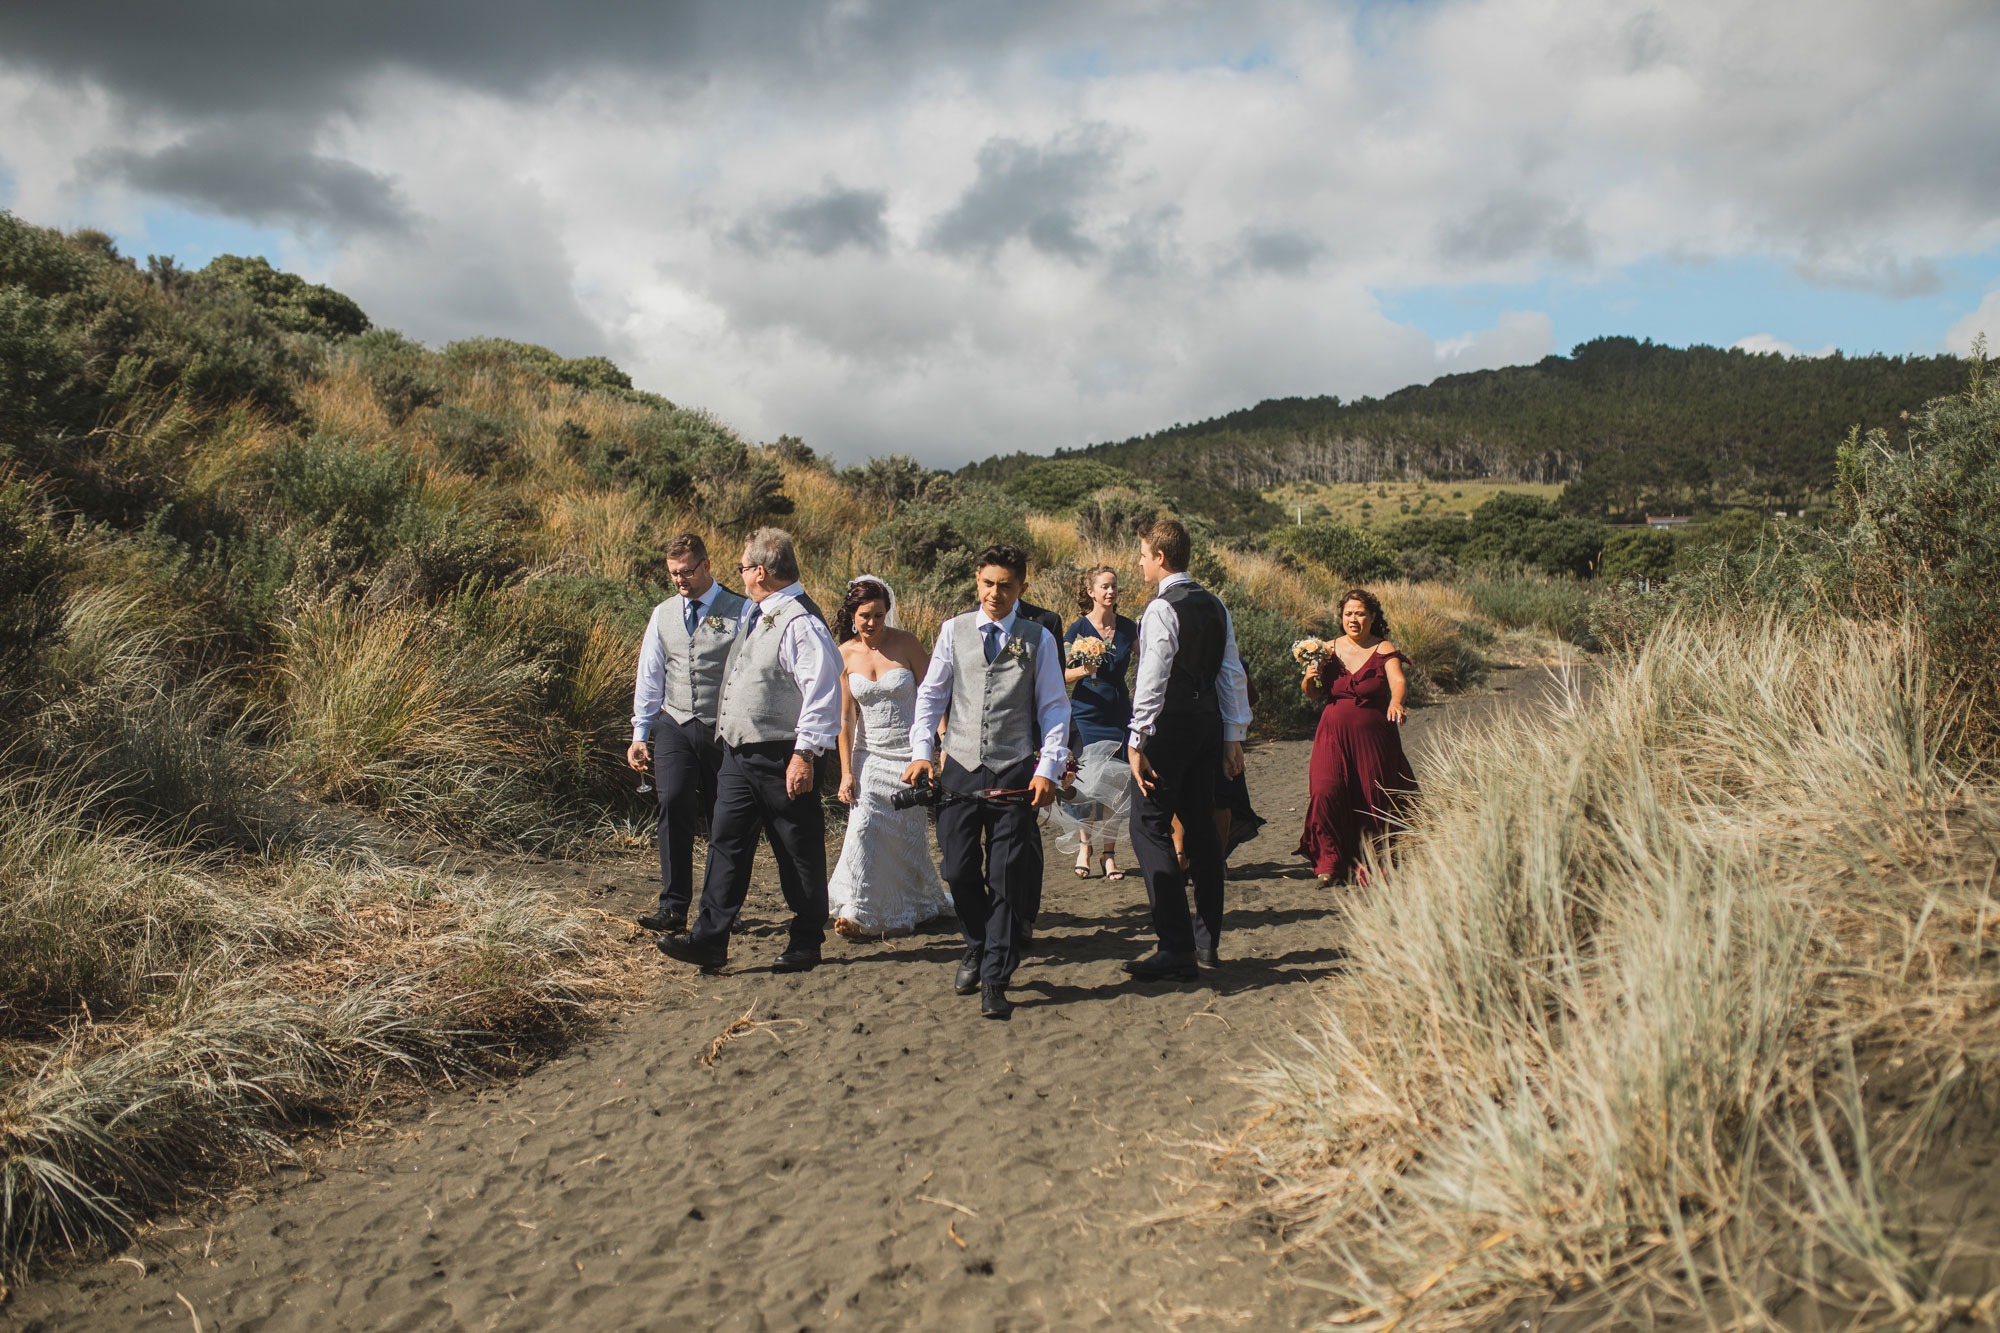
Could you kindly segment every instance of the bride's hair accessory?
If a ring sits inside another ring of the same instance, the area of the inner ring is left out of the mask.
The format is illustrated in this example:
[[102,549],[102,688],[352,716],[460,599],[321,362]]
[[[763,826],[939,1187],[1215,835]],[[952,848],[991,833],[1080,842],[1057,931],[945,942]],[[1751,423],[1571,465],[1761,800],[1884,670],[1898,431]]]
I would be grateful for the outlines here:
[[849,584],[841,605],[836,613],[834,628],[836,641],[843,643],[855,636],[854,615],[860,607],[870,602],[879,601],[885,603],[886,612],[885,623],[892,627],[896,625],[894,594],[884,582],[868,576],[854,578]]

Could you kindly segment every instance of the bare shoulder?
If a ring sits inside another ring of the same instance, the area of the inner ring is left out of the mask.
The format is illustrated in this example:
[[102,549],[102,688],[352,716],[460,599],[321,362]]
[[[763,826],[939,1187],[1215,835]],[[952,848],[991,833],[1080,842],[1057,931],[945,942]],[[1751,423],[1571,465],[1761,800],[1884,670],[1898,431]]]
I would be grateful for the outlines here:
[[909,664],[924,653],[923,643],[913,632],[900,628],[887,628],[885,632],[884,650],[886,655]]
[[1393,642],[1387,639],[1382,639],[1373,650],[1377,655],[1388,656],[1399,654],[1400,651]]

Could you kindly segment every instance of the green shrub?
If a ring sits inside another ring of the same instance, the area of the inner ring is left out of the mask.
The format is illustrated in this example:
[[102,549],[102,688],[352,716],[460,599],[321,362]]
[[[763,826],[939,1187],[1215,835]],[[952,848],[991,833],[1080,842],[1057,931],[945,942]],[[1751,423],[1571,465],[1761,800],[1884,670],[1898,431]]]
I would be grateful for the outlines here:
[[2000,595],[2000,391],[1988,378],[1983,339],[1975,346],[1970,385],[1963,394],[1935,399],[1911,420],[1907,449],[1893,449],[1885,432],[1854,433],[1839,453],[1839,474],[1843,516],[1850,525],[1838,545],[1852,573],[1856,613],[1874,620],[1906,614],[1921,625],[1931,659],[1971,702],[1977,724],[1990,737],[2000,730]]
[[1646,529],[1615,532],[1606,539],[1597,571],[1600,578],[1607,581],[1660,580],[1671,575],[1676,562],[1677,544],[1669,533]]
[[1229,585],[1216,585],[1229,609],[1241,659],[1259,697],[1254,711],[1256,728],[1262,734],[1283,736],[1309,732],[1317,723],[1318,707],[1300,689],[1301,673],[1291,657],[1291,644],[1307,631],[1279,613],[1258,604]]
[[273,459],[270,475],[273,488],[286,510],[298,521],[328,529],[337,541],[373,557],[380,554],[406,506],[414,501],[408,457],[396,448],[361,448],[331,436],[316,434],[307,440],[288,443]]
[[873,561],[915,576],[919,587],[950,600],[962,595],[969,598],[976,554],[990,544],[1007,542],[1030,548],[1031,540],[1022,509],[999,494],[981,489],[971,489],[949,504],[913,504],[866,534]]
[[1148,488],[1143,489],[1116,485],[1097,490],[1077,508],[1076,530],[1080,538],[1088,542],[1121,542],[1135,540],[1138,532],[1153,522],[1161,513],[1163,506],[1157,495]]
[[1521,493],[1501,492],[1477,507],[1468,521],[1467,539],[1456,556],[1465,565],[1532,567],[1544,573],[1587,577],[1595,567],[1607,536],[1605,527],[1595,521],[1566,516],[1549,501]]
[[902,454],[883,458],[871,458],[865,464],[840,471],[839,480],[854,494],[891,511],[911,503],[949,504],[956,496],[957,489],[948,473],[929,469]]
[[1321,564],[1341,578],[1353,583],[1362,583],[1396,576],[1397,568],[1393,553],[1380,536],[1366,529],[1327,521],[1315,522],[1279,528],[1271,534],[1271,541],[1283,549]]
[[198,280],[214,289],[242,295],[275,326],[290,332],[333,338],[361,334],[370,328],[370,322],[355,301],[326,286],[309,283],[293,274],[274,269],[265,258],[220,255],[198,274]]
[[1505,627],[1534,629],[1588,649],[1597,646],[1591,627],[1592,596],[1586,588],[1572,581],[1518,576],[1478,579],[1465,584],[1465,589],[1477,612]]
[[1421,551],[1456,559],[1472,535],[1471,525],[1466,518],[1453,515],[1416,516],[1391,524],[1382,531],[1383,540],[1390,548],[1399,551]]
[[1003,488],[1007,494],[1033,511],[1059,515],[1075,511],[1096,493],[1106,488],[1143,488],[1141,479],[1121,469],[1086,459],[1057,458],[1032,463],[1007,479]]
[[521,436],[520,421],[450,404],[433,408],[425,423],[445,458],[454,466],[475,476],[517,476],[521,470],[517,449]]
[[60,630],[62,604],[61,577],[69,563],[62,542],[31,501],[23,484],[0,484],[0,710],[5,708],[6,700],[31,678],[42,654]]

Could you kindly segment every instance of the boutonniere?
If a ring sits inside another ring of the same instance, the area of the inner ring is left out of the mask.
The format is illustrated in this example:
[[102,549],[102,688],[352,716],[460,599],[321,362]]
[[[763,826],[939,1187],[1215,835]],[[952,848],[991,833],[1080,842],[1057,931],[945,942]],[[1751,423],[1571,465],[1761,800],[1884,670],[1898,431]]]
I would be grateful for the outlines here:
[[762,618],[762,625],[767,628],[776,624],[778,619],[777,612],[765,614]]
[[718,614],[706,617],[702,624],[713,632],[724,632],[727,628],[727,622],[723,616]]
[[1020,659],[1025,659],[1029,657],[1029,651],[1026,642],[1020,638],[1010,637],[1003,649],[1004,653],[1008,656]]

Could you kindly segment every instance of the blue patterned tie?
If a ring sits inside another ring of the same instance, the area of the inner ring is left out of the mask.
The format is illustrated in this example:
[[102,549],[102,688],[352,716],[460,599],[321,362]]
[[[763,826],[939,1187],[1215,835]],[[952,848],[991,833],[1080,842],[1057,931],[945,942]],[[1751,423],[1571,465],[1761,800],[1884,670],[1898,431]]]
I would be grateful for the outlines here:
[[698,619],[698,603],[691,599],[686,602],[685,609],[685,618],[687,633],[691,638],[694,634]]
[[1001,628],[998,624],[989,624],[983,628],[986,638],[984,649],[986,663],[991,664],[999,653],[1001,642],[1000,636]]

